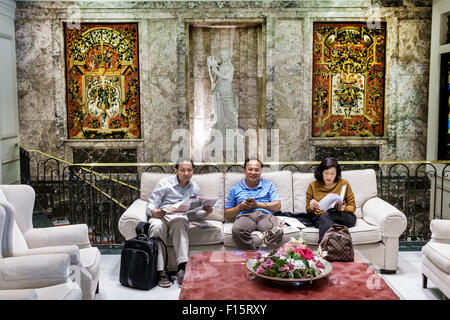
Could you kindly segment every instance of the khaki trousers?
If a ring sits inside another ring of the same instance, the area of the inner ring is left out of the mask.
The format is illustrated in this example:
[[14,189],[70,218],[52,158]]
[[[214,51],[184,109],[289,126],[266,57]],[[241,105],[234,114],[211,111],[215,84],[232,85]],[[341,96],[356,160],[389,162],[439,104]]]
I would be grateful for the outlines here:
[[232,231],[232,236],[239,249],[244,250],[256,250],[256,246],[254,242],[253,238],[251,234],[254,231],[258,231],[263,232],[269,230],[273,228],[278,227],[278,218],[272,214],[268,214],[264,212],[258,211],[253,211],[255,212],[241,214],[237,216],[233,224]]
[[[162,240],[167,244],[167,236],[170,235],[175,252],[177,265],[188,261],[189,245],[189,239],[188,235],[189,225],[188,217],[171,214],[166,214],[162,219],[150,217],[149,222],[150,223],[149,230],[149,236],[159,237]],[[165,253],[164,248],[161,243],[158,243],[158,253],[157,270],[160,271],[164,270]]]

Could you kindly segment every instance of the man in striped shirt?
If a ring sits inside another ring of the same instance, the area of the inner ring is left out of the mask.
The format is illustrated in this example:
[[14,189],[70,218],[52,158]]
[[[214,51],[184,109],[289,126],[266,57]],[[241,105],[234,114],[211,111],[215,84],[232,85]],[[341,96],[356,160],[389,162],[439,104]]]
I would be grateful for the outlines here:
[[[231,188],[227,200],[224,213],[226,219],[235,219],[232,230],[233,239],[240,249],[247,250],[257,250],[251,233],[257,230],[265,233],[278,227],[278,218],[271,213],[280,210],[281,206],[281,202],[274,185],[270,182],[261,178],[263,164],[257,159],[247,159],[244,164],[244,169],[245,179]],[[278,232],[273,242],[278,243],[281,241],[282,232]]]

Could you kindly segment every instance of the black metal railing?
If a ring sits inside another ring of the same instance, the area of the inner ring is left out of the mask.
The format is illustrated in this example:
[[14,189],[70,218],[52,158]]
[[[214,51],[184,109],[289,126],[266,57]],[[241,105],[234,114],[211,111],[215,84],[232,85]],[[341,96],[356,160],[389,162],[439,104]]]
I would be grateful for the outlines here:
[[[140,176],[143,171],[171,173],[174,165],[169,163],[133,164],[74,164],[36,150],[26,150],[20,147],[21,182],[30,185],[36,190],[35,216],[50,225],[69,223],[86,223],[89,227],[92,244],[121,244],[125,240],[118,230],[118,220],[127,207],[140,196]],[[443,217],[444,208],[449,204],[444,202],[444,183],[449,171],[448,167],[450,162],[440,161],[424,161],[394,162],[372,161],[360,162],[340,161],[343,170],[373,168],[377,173],[378,196],[396,207],[405,214],[408,220],[407,228],[400,238],[403,241],[427,241],[430,236],[429,224],[431,219]],[[278,170],[289,170],[295,172],[314,172],[318,162],[293,162],[265,163],[265,167],[272,167],[276,165]],[[195,173],[222,172],[242,172],[242,164],[215,164],[205,163],[195,166]],[[123,173],[113,172],[117,166],[138,166],[137,173]],[[101,167],[102,174],[96,171],[96,167]],[[112,172],[107,172],[109,167]]]

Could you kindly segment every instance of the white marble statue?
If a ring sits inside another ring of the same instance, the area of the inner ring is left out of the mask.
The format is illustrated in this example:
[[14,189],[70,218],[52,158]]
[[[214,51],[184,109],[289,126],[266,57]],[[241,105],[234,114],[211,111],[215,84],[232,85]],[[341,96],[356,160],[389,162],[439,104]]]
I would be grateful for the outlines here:
[[238,97],[233,93],[232,86],[232,81],[234,73],[234,67],[230,60],[228,50],[224,49],[220,51],[221,59],[220,63],[212,56],[208,56],[207,61],[208,69],[211,81],[215,84],[215,86],[211,93],[212,94],[213,114],[211,117],[210,129],[218,129],[225,135],[225,129],[236,129],[238,126]]

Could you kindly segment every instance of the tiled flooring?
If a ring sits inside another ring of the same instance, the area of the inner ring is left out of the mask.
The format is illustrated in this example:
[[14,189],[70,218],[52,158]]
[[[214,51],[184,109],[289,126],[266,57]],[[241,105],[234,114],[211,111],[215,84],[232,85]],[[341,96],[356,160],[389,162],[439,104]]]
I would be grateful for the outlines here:
[[[129,288],[121,285],[119,281],[120,259],[120,255],[112,254],[114,255],[103,254],[102,257],[100,279],[100,293],[96,295],[96,299],[131,300],[177,300],[181,289],[174,283],[170,288],[165,288],[155,287],[147,291]],[[381,275],[391,287],[402,299],[411,300],[438,300],[447,299],[433,283],[429,280],[427,289],[422,289],[421,262],[421,251],[399,251],[399,267],[395,275]]]
[[399,251],[399,267],[395,275],[381,275],[391,287],[402,299],[411,300],[444,300],[448,298],[436,287],[434,283],[428,280],[427,290],[422,288],[422,282],[421,263],[422,255],[421,251]]

